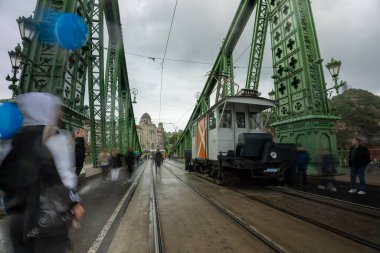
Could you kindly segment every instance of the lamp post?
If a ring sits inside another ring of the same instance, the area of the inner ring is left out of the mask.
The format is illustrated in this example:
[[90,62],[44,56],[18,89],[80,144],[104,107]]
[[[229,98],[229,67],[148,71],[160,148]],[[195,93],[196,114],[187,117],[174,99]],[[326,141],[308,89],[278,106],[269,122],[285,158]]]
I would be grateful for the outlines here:
[[[16,77],[20,69],[24,69],[21,64],[25,65],[26,61],[29,61],[36,65],[33,61],[27,58],[23,53],[23,51],[19,43],[14,50],[8,52],[12,66],[12,70],[13,76],[11,77],[7,74],[6,80],[12,82],[12,83],[8,88],[13,91],[13,97],[18,95],[22,92],[21,83],[19,86],[15,84],[21,80]],[[23,41],[24,51],[35,37],[37,31],[35,23],[33,20],[32,16],[26,18],[24,17],[20,17],[16,20],[18,24],[19,28],[20,35]],[[22,60],[26,60],[23,63]]]
[[134,96],[132,103],[135,104],[137,103],[136,99],[136,95],[138,95],[138,90],[135,88],[131,88],[133,89],[130,89],[131,94],[135,95]]
[[22,38],[23,42],[29,43],[32,41],[36,34],[37,28],[36,30],[36,25],[32,17],[33,16],[31,16],[27,18],[23,17],[20,17],[16,20],[18,24],[21,38]]
[[13,97],[19,95],[20,91],[19,86],[16,85],[16,82],[20,81],[19,80],[17,77],[17,73],[19,72],[21,61],[21,56],[17,53],[15,51],[11,51],[9,52],[8,52],[10,59],[12,67],[12,71],[13,75],[11,78],[8,74],[6,77],[6,80],[12,82],[12,83],[8,88],[13,91]]
[[339,78],[339,74],[341,65],[342,64],[341,61],[337,60],[336,61],[333,57],[330,62],[326,64],[326,67],[331,75],[334,82],[334,86],[332,88],[325,90],[328,91],[332,89],[335,89],[337,94],[339,94],[339,88],[340,88],[346,85],[347,83],[346,81],[340,80],[340,82],[338,82]]

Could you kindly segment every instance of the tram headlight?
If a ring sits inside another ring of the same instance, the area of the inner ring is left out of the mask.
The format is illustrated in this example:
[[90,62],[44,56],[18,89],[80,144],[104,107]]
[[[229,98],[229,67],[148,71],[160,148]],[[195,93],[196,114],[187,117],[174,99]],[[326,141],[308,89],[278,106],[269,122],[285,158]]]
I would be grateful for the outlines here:
[[277,153],[275,152],[271,152],[270,155],[272,159],[276,159],[277,157]]

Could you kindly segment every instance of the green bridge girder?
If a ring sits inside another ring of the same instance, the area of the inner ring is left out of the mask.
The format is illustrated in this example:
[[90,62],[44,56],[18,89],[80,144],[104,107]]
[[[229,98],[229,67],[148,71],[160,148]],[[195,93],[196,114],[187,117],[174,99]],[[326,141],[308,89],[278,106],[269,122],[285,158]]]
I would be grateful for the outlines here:
[[[210,96],[216,89],[216,100],[235,94],[233,51],[254,9],[256,8],[255,22],[253,31],[252,44],[246,83],[246,89],[258,91],[266,35],[270,26],[274,85],[275,95],[278,106],[275,110],[275,123],[271,126],[275,128],[277,141],[303,143],[313,157],[311,173],[316,173],[316,159],[319,151],[326,149],[336,155],[336,140],[334,128],[337,117],[331,114],[328,103],[318,44],[310,2],[306,0],[242,0],[238,8],[212,69],[183,134],[173,149],[182,157],[184,150],[191,148],[190,135],[190,123],[210,108]],[[76,13],[84,18],[90,29],[90,38],[87,45],[76,51],[70,52],[49,43],[49,38],[42,43],[36,38],[30,43],[23,43],[23,53],[41,67],[37,68],[31,63],[26,61],[23,65],[19,90],[14,90],[15,95],[33,91],[49,92],[62,98],[64,106],[64,119],[70,128],[82,126],[84,120],[90,120],[92,150],[93,154],[98,154],[103,147],[108,149],[119,148],[123,153],[128,146],[140,149],[136,128],[130,92],[121,27],[118,0],[38,0],[36,10],[45,9]],[[37,22],[54,19],[55,12],[36,12],[33,19]],[[106,24],[109,38],[106,58],[104,43],[104,30]],[[85,107],[84,100],[87,84],[89,97],[89,107]],[[94,165],[97,160],[93,157]]]
[[[124,152],[130,147],[140,151],[140,146],[135,125],[135,119],[131,100],[129,83],[122,35],[118,0],[38,0],[33,20],[38,24],[44,21],[53,20],[59,12],[75,13],[83,17],[89,28],[90,37],[87,44],[80,49],[70,52],[52,43],[54,39],[45,38],[43,43],[38,38],[39,33],[31,43],[23,43],[22,51],[31,61],[24,62],[20,79],[19,90],[14,90],[14,95],[35,91],[40,92],[48,92],[62,98],[63,104],[64,120],[70,130],[77,127],[83,127],[84,121],[90,122],[91,133],[92,163],[96,165],[96,158],[103,148],[110,150],[116,148]],[[106,58],[105,55],[105,24],[107,28],[109,39]],[[85,107],[85,98],[87,88],[89,99],[89,105]],[[54,10],[47,12],[38,11],[47,9]]]
[[[326,89],[318,43],[310,1],[306,0],[242,0],[237,10],[212,70],[182,135],[174,146],[172,152],[176,152],[180,158],[184,158],[184,150],[192,148],[188,144],[188,137],[191,133],[191,123],[209,108],[210,95],[216,87],[217,91],[216,100],[234,94],[233,71],[227,71],[233,68],[233,64],[228,65],[226,59],[232,59],[232,53],[254,9],[256,10],[251,49],[246,82],[246,89],[257,92],[259,84],[263,56],[268,25],[270,29],[275,99],[279,105],[275,108],[275,121],[272,125],[275,130],[277,143],[302,143],[310,153],[312,158],[309,174],[317,174],[318,156],[322,151],[328,151],[335,155],[337,154],[336,139],[334,127],[338,118],[331,113],[328,102]],[[214,78],[219,75],[223,78]]]

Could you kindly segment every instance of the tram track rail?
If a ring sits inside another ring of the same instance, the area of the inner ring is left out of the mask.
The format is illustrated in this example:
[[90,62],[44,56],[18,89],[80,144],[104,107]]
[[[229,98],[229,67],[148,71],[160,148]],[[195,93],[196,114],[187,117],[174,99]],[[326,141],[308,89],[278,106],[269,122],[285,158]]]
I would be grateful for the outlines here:
[[281,246],[263,234],[254,227],[246,222],[241,218],[229,210],[224,207],[216,201],[208,197],[192,184],[188,181],[175,173],[165,164],[169,164],[175,167],[175,165],[166,162],[163,166],[173,175],[180,181],[187,185],[187,186],[214,207],[221,213],[225,216],[231,220],[236,224],[242,229],[247,232],[252,236],[257,239],[263,243],[268,247],[275,252],[280,253],[287,253],[287,251]]
[[375,243],[371,241],[367,240],[351,234],[336,228],[325,224],[309,217],[297,213],[290,210],[286,208],[281,207],[270,202],[271,201],[266,201],[257,197],[243,193],[239,191],[235,191],[245,196],[246,197],[264,205],[272,208],[276,210],[303,221],[316,226],[325,230],[329,232],[333,233],[350,240],[355,242],[366,246],[376,250],[380,251],[380,244]]
[[156,183],[154,179],[154,177],[153,166],[152,165],[150,170],[151,174],[151,179],[150,202],[150,227],[149,231],[150,235],[150,253],[164,253],[163,235],[161,225],[159,212],[158,205],[156,190]]
[[[248,194],[233,188],[228,188],[254,201],[286,214],[290,216],[298,219],[323,229],[327,231],[338,235],[342,237],[350,240],[373,249],[380,251],[380,244],[364,239],[341,230],[323,223],[311,218],[297,213],[290,210],[286,208],[281,207],[270,202],[254,196]],[[312,194],[308,197],[299,196],[299,194],[284,193],[284,191],[271,189],[274,187],[264,187],[266,190],[285,194],[317,202],[326,205],[330,205],[325,202],[316,199],[320,195]],[[353,210],[352,208],[347,208],[337,204],[334,205],[334,207],[349,211],[366,215],[375,218],[379,218],[379,216],[371,214],[367,212]],[[378,208],[356,204],[356,203],[339,200],[338,202],[347,204],[351,204],[352,206],[359,207],[374,211],[378,211]],[[175,164],[169,163],[171,166],[179,168],[184,170]],[[191,183],[183,179],[180,179],[186,183],[186,184],[191,185]],[[327,199],[334,201],[337,199],[325,197]],[[170,172],[179,178],[181,178],[173,172],[171,170]],[[203,193],[199,193],[206,197]],[[313,195],[313,198],[309,197]]]
[[[335,198],[333,198],[317,194],[301,191],[293,189],[287,187],[279,186],[274,187],[272,186],[267,186],[263,188],[270,190],[278,192],[283,193],[287,195],[317,202],[322,204],[332,206],[341,209],[361,214],[369,216],[376,218],[380,218],[380,208],[370,206],[356,203]],[[352,207],[346,207],[350,205]]]

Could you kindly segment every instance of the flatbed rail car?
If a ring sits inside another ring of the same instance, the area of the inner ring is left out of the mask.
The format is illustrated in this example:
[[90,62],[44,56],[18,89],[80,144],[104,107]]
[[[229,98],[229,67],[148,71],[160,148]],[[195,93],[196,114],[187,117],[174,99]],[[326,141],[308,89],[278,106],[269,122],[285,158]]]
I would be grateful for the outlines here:
[[260,114],[264,111],[275,106],[275,101],[264,98],[240,95],[226,97],[220,100],[207,111],[194,121],[192,127],[192,168],[198,175],[212,180],[219,184],[228,184],[232,181],[256,178],[274,179],[279,183],[293,184],[295,180],[296,167],[296,148],[295,144],[282,144],[274,143],[271,134],[263,131],[264,122]]

